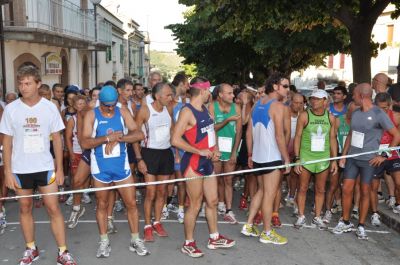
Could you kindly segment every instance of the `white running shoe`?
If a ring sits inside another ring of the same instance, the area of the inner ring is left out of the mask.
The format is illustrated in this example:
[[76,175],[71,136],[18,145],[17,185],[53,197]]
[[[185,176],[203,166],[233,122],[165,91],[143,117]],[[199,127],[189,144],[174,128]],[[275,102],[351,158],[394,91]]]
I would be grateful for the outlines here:
[[381,224],[380,217],[378,213],[373,213],[371,216],[371,224],[374,226],[379,227]]

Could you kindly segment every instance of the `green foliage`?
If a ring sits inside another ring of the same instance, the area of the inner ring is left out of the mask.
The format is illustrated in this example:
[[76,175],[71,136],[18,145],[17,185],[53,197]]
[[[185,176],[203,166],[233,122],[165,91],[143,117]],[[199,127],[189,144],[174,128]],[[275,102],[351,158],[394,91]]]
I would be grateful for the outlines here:
[[176,73],[180,70],[181,70],[183,58],[173,52],[164,52],[153,50],[151,51],[150,52],[150,61],[152,65],[152,67],[159,69],[163,76],[164,81],[171,81]]

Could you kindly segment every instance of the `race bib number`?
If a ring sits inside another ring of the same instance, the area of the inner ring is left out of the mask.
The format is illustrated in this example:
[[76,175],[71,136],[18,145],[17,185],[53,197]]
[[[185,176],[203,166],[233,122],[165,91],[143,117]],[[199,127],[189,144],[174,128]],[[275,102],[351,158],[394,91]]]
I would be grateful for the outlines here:
[[24,149],[24,153],[28,154],[39,153],[43,152],[44,150],[44,139],[41,133],[37,132],[29,132],[24,134],[24,143],[23,147]]
[[216,144],[215,140],[216,141],[214,128],[210,128],[212,129],[207,130],[208,140],[208,147],[210,148],[215,146]]
[[311,151],[316,152],[321,152],[325,151],[325,136],[321,135],[312,135],[311,138]]
[[168,137],[170,133],[170,127],[167,125],[161,125],[156,128],[155,133],[156,142],[161,142],[165,141]]
[[105,148],[106,146],[106,144],[103,144],[102,146],[103,154],[103,158],[112,158],[119,157],[120,155],[120,145],[119,143],[112,149],[112,151],[110,154],[106,154]]
[[352,131],[352,134],[351,145],[357,148],[363,148],[364,138],[364,133],[359,132],[355,131]]
[[233,144],[232,138],[226,137],[218,137],[218,143],[219,151],[222,152],[226,152],[230,153],[232,150],[232,142]]

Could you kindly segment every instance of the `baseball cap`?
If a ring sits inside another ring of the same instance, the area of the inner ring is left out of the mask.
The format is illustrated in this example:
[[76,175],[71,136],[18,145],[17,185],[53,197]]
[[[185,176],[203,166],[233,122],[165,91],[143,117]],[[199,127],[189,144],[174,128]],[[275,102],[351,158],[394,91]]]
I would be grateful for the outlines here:
[[102,87],[102,88],[100,91],[99,98],[100,102],[105,102],[109,103],[116,102],[118,99],[118,94],[116,89],[112,86],[107,85],[107,86]]
[[329,97],[328,93],[324,90],[320,89],[315,89],[317,90],[314,90],[310,96],[310,97],[321,98],[319,99],[325,98],[329,98]]
[[81,89],[80,88],[78,85],[71,85],[67,88],[66,92],[74,92],[79,93]]

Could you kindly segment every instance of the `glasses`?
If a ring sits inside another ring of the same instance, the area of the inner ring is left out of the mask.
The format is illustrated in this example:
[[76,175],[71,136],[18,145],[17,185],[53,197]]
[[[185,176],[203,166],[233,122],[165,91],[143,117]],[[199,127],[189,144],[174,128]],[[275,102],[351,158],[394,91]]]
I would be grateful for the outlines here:
[[101,102],[101,105],[107,107],[115,107],[117,103],[118,102],[109,103],[105,103]]
[[288,89],[290,86],[286,84],[282,85],[281,83],[281,85],[283,88]]

